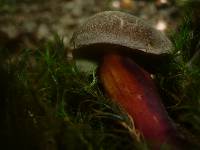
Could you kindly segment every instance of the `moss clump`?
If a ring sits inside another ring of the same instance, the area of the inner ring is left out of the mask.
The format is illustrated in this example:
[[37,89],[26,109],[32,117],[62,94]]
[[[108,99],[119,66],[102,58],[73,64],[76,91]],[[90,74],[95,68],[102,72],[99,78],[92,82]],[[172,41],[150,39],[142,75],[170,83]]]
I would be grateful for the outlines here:
[[200,103],[200,94],[199,90],[200,84],[200,65],[199,61],[200,57],[200,49],[199,45],[200,39],[200,31],[199,33],[200,28],[196,26],[196,19],[193,11],[189,9],[190,10],[186,10],[187,15],[184,15],[183,21],[179,27],[179,30],[173,33],[171,37],[174,45],[174,49],[171,58],[170,57],[171,62],[165,65],[163,70],[163,74],[157,74],[157,83],[159,84],[163,98],[165,102],[168,107],[168,111],[175,121],[182,127],[181,131],[185,133],[191,141],[199,143],[198,139],[200,139],[200,109],[199,111]]
[[75,66],[67,61],[66,56],[66,51],[64,48],[62,40],[56,36],[54,42],[49,42],[44,46],[36,50],[25,50],[14,56],[2,54],[1,65],[1,88],[3,92],[1,96],[1,131],[0,133],[4,139],[1,144],[9,149],[15,148],[26,149],[71,149],[69,150],[78,149],[130,149],[135,148],[139,149],[147,147],[145,143],[138,143],[134,128],[133,123],[127,115],[123,111],[104,96],[98,84],[98,80],[94,73],[90,75],[85,75],[77,70]]

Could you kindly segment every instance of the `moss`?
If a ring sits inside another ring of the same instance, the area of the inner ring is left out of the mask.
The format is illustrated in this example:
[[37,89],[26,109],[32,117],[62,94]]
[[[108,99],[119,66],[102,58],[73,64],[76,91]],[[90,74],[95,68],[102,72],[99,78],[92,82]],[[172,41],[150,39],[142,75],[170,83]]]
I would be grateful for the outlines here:
[[44,46],[36,50],[24,50],[19,54],[11,56],[2,53],[1,66],[2,73],[1,76],[1,88],[3,92],[2,98],[1,113],[1,135],[5,137],[3,142],[1,141],[3,145],[8,147],[8,149],[14,148],[27,149],[102,149],[131,149],[137,146],[143,147],[135,139],[134,133],[130,133],[130,129],[134,130],[132,123],[126,114],[104,96],[98,83],[98,79],[94,73],[90,75],[85,75],[77,70],[75,66],[66,60],[66,52],[62,40],[57,35],[54,42],[49,42]]
[[193,21],[196,19],[194,14],[195,12],[188,8],[185,12],[183,20],[179,27],[178,31],[174,32],[171,37],[174,45],[174,49],[170,58],[171,62],[165,65],[163,69],[164,74],[157,74],[157,83],[158,83],[166,105],[168,106],[168,111],[175,121],[181,128],[182,132],[185,132],[186,136],[188,136],[188,140],[199,143],[198,139],[200,139],[199,134],[200,136],[200,128],[199,130],[200,122],[200,113],[199,109],[200,105],[200,95],[199,91],[200,83],[200,65],[198,62],[200,56],[199,53],[199,42],[200,40],[199,27],[196,26],[196,21]]

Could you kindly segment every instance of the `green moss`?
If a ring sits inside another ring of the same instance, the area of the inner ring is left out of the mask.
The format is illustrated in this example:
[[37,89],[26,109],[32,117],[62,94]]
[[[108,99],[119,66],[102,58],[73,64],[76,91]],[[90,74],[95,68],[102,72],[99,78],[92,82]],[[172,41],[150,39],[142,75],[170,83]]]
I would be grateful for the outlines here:
[[199,53],[200,29],[199,27],[195,27],[195,23],[194,13],[190,8],[189,11],[187,10],[183,21],[179,27],[179,30],[173,33],[171,37],[174,45],[174,49],[171,56],[171,62],[164,67],[163,72],[166,74],[157,74],[157,81],[160,87],[163,98],[165,102],[168,107],[168,111],[178,125],[179,123],[182,128],[183,132],[185,132],[190,140],[199,143],[198,139],[200,139],[200,110],[199,112],[200,104],[200,89],[199,91],[200,83],[200,66],[199,61],[200,57]]
[[4,125],[2,125],[1,130],[2,131],[6,129],[5,136],[6,136],[5,140],[8,140],[10,148],[18,147],[22,149],[42,149],[46,148],[57,149],[103,149],[131,149],[139,147],[138,149],[147,148],[146,144],[138,143],[134,134],[134,128],[132,123],[128,116],[116,105],[106,98],[103,94],[98,83],[98,79],[94,73],[90,75],[85,75],[77,70],[77,68],[70,62],[66,58],[66,52],[62,40],[56,36],[54,42],[50,42],[46,45],[36,50],[25,50],[17,55],[4,57],[1,64],[1,69],[6,75],[1,77],[1,81],[8,80],[7,84],[1,84],[5,94],[3,97],[4,104],[1,108],[5,107],[6,109],[1,109],[1,114],[7,119],[0,118]]

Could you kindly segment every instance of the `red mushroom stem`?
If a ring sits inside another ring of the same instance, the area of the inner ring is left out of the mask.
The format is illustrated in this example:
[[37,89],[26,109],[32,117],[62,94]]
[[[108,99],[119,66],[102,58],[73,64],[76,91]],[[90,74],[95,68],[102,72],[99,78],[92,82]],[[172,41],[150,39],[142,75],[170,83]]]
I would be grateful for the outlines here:
[[146,140],[151,142],[154,148],[159,148],[163,144],[168,144],[173,145],[178,141],[175,141],[177,137],[177,132],[175,127],[169,117],[162,103],[162,102],[152,78],[151,78],[150,74],[143,69],[132,60],[127,57],[121,56],[117,54],[108,54],[104,56],[103,61],[100,68],[100,78],[105,89],[105,90],[112,100],[113,100],[117,103],[133,118],[136,129],[143,135]]

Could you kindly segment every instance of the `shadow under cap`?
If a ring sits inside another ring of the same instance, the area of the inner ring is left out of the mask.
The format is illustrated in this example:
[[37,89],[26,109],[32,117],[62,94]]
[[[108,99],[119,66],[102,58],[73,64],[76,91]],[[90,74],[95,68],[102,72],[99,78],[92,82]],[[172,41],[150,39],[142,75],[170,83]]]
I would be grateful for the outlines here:
[[123,56],[128,57],[133,60],[139,65],[141,66],[146,70],[151,73],[159,72],[160,68],[170,61],[170,55],[166,53],[161,54],[157,54],[147,53],[143,51],[138,50],[123,46],[112,44],[103,43],[100,43],[96,44],[86,45],[79,48],[73,50],[73,54],[74,60],[81,59],[86,59],[92,62],[102,63],[101,62],[101,61],[104,55],[108,53],[117,53]]

